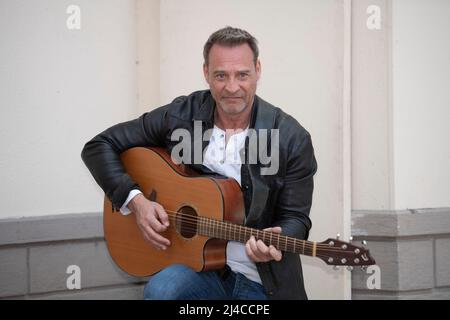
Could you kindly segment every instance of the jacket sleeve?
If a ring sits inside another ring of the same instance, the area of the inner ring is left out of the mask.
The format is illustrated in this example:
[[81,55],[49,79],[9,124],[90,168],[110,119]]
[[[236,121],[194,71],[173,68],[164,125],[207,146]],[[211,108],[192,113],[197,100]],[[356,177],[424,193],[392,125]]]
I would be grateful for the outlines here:
[[164,147],[165,127],[167,110],[169,105],[156,109],[143,115],[137,119],[115,125],[101,133],[85,144],[81,154],[82,159],[98,184],[102,189],[111,201],[114,209],[118,210],[125,201],[129,193],[133,189],[139,189],[139,187],[125,171],[120,158],[120,154],[129,148],[143,146],[159,146]]
[[284,178],[284,184],[280,192],[276,206],[276,218],[272,225],[276,226],[280,226],[284,235],[295,237],[301,239],[307,239],[312,224],[309,215],[312,203],[312,198],[314,186],[313,177],[317,170],[317,166],[310,134],[303,129],[301,136],[297,135],[292,138],[295,143],[291,143],[287,153],[287,163],[286,174]]

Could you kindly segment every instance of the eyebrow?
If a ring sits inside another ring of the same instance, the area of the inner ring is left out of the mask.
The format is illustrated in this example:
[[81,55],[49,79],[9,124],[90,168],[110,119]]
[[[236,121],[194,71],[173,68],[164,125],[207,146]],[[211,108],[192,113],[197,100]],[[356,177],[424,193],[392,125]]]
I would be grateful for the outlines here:
[[[249,73],[252,71],[248,69],[244,69],[246,70],[239,70],[235,72],[237,73]],[[228,72],[221,70],[217,70],[213,72],[214,76],[216,74],[226,73],[225,74]]]

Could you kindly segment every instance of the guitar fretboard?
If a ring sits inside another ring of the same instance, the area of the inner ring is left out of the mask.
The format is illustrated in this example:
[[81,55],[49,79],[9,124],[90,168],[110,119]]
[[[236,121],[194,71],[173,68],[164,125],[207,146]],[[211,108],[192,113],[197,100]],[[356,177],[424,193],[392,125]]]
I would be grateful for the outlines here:
[[260,230],[222,221],[212,219],[204,217],[199,217],[197,223],[197,233],[201,235],[209,237],[246,243],[253,235],[256,240],[262,240],[267,246],[272,245],[276,248],[283,251],[311,256],[316,256],[317,247],[316,242],[312,242],[298,239],[282,235],[272,232]]

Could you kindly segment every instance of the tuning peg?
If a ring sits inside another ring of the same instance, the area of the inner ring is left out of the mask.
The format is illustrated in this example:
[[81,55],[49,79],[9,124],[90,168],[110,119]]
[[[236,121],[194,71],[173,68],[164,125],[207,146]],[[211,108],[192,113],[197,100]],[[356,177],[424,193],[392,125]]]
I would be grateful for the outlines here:
[[367,268],[367,266],[361,266],[361,270],[365,272]]
[[340,269],[339,266],[335,265],[333,266],[333,270],[338,271]]
[[341,238],[340,237],[340,233],[337,233],[336,238],[337,239]]
[[347,270],[349,271],[353,271],[353,266],[347,266]]
[[349,241],[353,241],[353,236],[350,236],[349,239]]
[[367,245],[367,241],[366,240],[362,240],[362,245],[366,246]]

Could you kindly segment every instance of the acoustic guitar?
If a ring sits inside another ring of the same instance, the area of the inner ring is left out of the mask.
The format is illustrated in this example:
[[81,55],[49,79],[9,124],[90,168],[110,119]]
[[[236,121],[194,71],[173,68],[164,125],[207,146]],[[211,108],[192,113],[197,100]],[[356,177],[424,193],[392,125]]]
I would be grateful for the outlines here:
[[261,239],[267,245],[273,245],[280,250],[319,258],[329,265],[364,266],[376,264],[367,249],[336,239],[328,239],[320,243],[302,240],[266,231],[249,228],[242,225],[244,218],[244,202],[239,184],[233,179],[199,175],[187,166],[175,164],[168,153],[163,148],[132,148],[121,154],[121,159],[128,174],[139,184],[142,191],[150,200],[159,202],[168,214],[170,226],[162,235],[171,241],[171,245],[165,250],[158,250],[145,241],[137,224],[134,214],[124,215],[114,211],[111,203],[105,195],[104,205],[104,234],[111,257],[120,268],[129,274],[136,276],[149,276],[174,263],[186,265],[197,271],[219,269],[224,267],[226,262],[226,245],[229,240],[246,243],[252,235],[257,239]]

